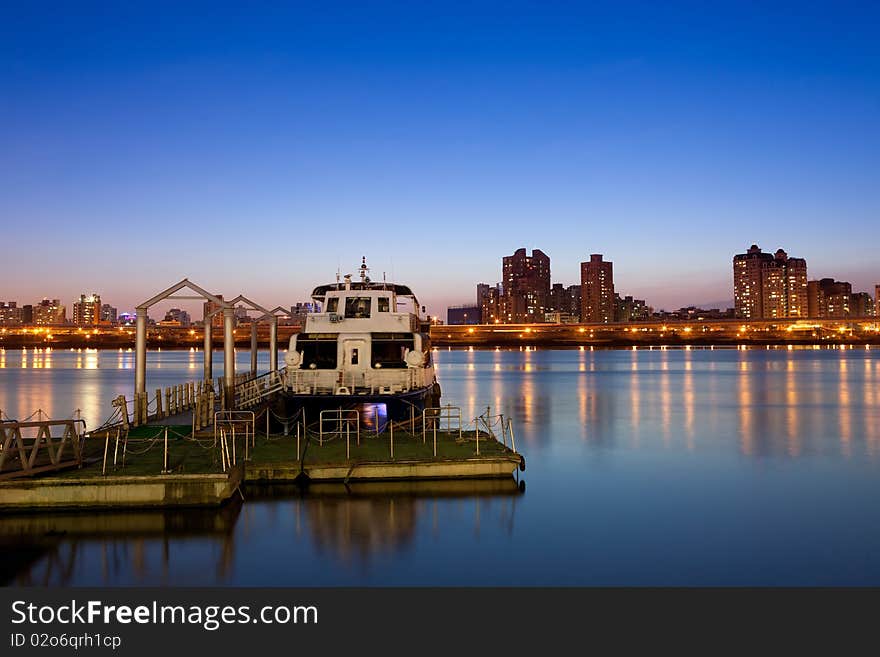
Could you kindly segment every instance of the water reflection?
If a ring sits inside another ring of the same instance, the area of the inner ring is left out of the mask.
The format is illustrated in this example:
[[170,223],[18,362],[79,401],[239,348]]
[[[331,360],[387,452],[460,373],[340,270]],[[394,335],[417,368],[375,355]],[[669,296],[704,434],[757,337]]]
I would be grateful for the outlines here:
[[84,581],[106,584],[131,583],[150,585],[176,583],[171,571],[193,564],[174,564],[177,559],[185,560],[185,543],[196,540],[209,547],[215,561],[208,570],[199,564],[199,576],[213,582],[222,582],[229,574],[234,552],[234,527],[242,505],[233,502],[218,510],[156,511],[89,513],[46,513],[38,515],[12,515],[0,519],[0,540],[5,558],[0,561],[0,583],[24,586],[64,586]]
[[[442,503],[455,504],[457,512],[471,513],[471,530],[478,536],[485,522],[508,536],[513,532],[516,499],[522,492],[515,480],[475,480],[471,481],[329,484],[315,484],[305,491],[293,486],[248,486],[246,505],[237,500],[217,510],[157,511],[24,515],[0,518],[0,544],[10,557],[0,561],[0,583],[24,586],[62,586],[80,584],[142,584],[227,583],[236,581],[262,557],[252,547],[266,537],[280,537],[292,528],[292,551],[303,550],[335,563],[336,567],[364,569],[377,560],[402,556],[414,549],[420,530],[439,536],[444,530],[439,510]],[[199,557],[196,562],[191,550],[195,545]]]
[[846,457],[850,457],[852,448],[850,443],[851,439],[851,428],[850,407],[851,403],[850,394],[850,389],[847,375],[848,371],[848,364],[846,358],[841,358],[839,362],[839,396],[838,400],[839,404],[839,429],[841,440],[841,451]]
[[[353,488],[325,494],[262,496],[253,490],[225,534],[214,530],[185,535],[163,529],[151,534],[131,527],[107,535],[39,534],[49,542],[16,550],[17,568],[34,582],[48,581],[86,584],[155,582],[318,585],[453,584],[765,584],[880,584],[880,513],[875,502],[880,491],[880,349],[843,349],[791,349],[485,350],[435,352],[444,403],[460,406],[467,420],[491,408],[513,419],[517,444],[528,460],[529,495],[388,491],[370,495]],[[131,394],[133,355],[129,352],[16,352],[0,352],[0,409],[10,416],[23,416],[41,407],[54,417],[66,417],[77,407],[90,416],[102,415],[116,394]],[[148,359],[148,389],[181,382],[202,368],[199,354],[165,351]],[[247,370],[250,354],[240,351],[237,363]],[[87,358],[96,360],[97,368],[85,368]]]

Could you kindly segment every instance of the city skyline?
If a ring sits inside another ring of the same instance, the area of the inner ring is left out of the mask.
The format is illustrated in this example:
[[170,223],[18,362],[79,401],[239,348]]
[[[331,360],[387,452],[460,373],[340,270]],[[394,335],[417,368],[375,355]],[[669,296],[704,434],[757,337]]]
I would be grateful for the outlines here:
[[[848,281],[837,281],[835,276],[815,275],[804,258],[790,257],[783,248],[778,248],[775,253],[765,252],[755,243],[746,252],[733,255],[734,270],[728,286],[730,300],[686,304],[676,307],[665,307],[652,303],[651,299],[634,299],[645,310],[662,313],[674,312],[688,308],[730,310],[742,319],[813,317],[836,316],[835,310],[822,307],[827,287],[833,285],[841,288],[835,293],[846,296],[846,315],[850,301],[862,295],[862,306],[876,315],[875,308],[880,308],[880,282],[860,287]],[[477,291],[476,303],[450,303],[437,312],[427,308],[427,315],[436,318],[445,318],[451,309],[475,308],[485,316],[497,317],[501,323],[519,323],[542,322],[545,313],[559,312],[560,299],[554,299],[554,294],[589,285],[587,271],[599,265],[611,282],[617,273],[612,273],[613,262],[603,259],[603,253],[592,253],[579,264],[580,280],[571,286],[568,281],[558,281],[553,273],[552,259],[540,249],[533,249],[530,257],[525,248],[520,247],[511,255],[502,256],[500,280],[493,284],[483,282],[471,283],[471,295],[475,284]],[[10,294],[0,300],[0,306],[5,307],[7,303],[37,306],[51,301],[60,307],[65,317],[69,308],[74,313],[66,320],[76,325],[77,306],[89,299],[100,305],[94,311],[104,317],[101,308],[102,295],[94,292],[82,293],[67,306],[62,297],[43,296],[42,300],[24,301]],[[169,298],[157,304],[149,315],[152,319],[182,312],[194,322],[200,322],[207,302]],[[781,299],[779,309],[768,307],[762,310],[777,293],[789,294],[790,283],[783,273],[777,281],[775,270],[780,263],[798,266],[798,302],[788,310],[788,302]],[[615,317],[614,299],[632,304],[635,295],[623,293],[612,282],[602,294],[603,304],[611,304],[603,310],[587,311],[588,315],[596,314],[590,321],[604,322],[625,321]],[[757,284],[758,306],[749,310],[747,302],[740,298],[743,287]],[[287,300],[278,305],[291,307],[291,316],[300,315],[300,306],[312,306],[305,298],[299,301]],[[133,313],[136,303],[129,307],[104,303],[103,310],[122,315]],[[770,279],[761,267],[748,274],[738,268],[748,261],[770,268]],[[584,311],[590,304],[587,297],[577,302],[578,308]],[[514,289],[519,300],[513,301],[503,291]],[[491,292],[496,295],[487,307],[485,296]],[[242,305],[237,309],[246,315],[252,311]],[[219,327],[219,320],[216,315],[213,320]],[[223,292],[215,292],[221,299]],[[806,312],[808,304],[813,312]]]
[[814,278],[833,276],[869,292],[878,281],[871,232],[880,211],[878,101],[876,7],[712,7],[681,5],[598,8],[513,3],[502,13],[492,4],[474,3],[437,8],[402,5],[223,9],[212,6],[207,25],[203,8],[95,6],[3,9],[0,79],[11,102],[0,104],[0,209],[10,250],[3,268],[17,298],[63,297],[66,304],[93,287],[122,311],[184,276],[231,297],[242,292],[267,306],[305,300],[313,287],[355,270],[364,254],[374,275],[408,283],[434,316],[470,298],[472,283],[496,279],[494,255],[539,247],[554,257],[553,281],[577,282],[580,262],[590,253],[605,253],[615,264],[615,286],[667,309],[732,299],[727,268],[732,244],[778,244],[809,259]]

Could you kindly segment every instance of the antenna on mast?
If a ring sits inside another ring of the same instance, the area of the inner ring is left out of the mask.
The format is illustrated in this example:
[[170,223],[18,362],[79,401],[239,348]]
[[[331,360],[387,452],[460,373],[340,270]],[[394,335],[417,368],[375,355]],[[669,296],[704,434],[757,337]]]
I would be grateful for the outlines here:
[[366,264],[365,257],[364,255],[362,258],[362,263],[360,267],[360,277],[362,282],[365,283],[369,282],[369,277],[368,279],[367,273],[369,269]]

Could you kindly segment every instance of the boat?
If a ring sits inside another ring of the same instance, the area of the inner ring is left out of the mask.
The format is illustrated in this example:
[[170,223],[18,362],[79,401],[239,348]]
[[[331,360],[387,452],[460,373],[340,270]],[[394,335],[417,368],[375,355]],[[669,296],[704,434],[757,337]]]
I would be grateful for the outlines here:
[[341,281],[338,273],[335,282],[314,288],[311,297],[319,310],[308,314],[301,332],[291,336],[285,359],[286,367],[280,401],[287,418],[303,412],[309,422],[319,420],[324,412],[335,413],[357,411],[359,421],[367,427],[382,431],[387,421],[401,421],[421,416],[423,410],[440,407],[441,390],[435,375],[428,331],[429,323],[422,320],[418,300],[408,285],[371,281],[364,256],[356,280],[348,273]]

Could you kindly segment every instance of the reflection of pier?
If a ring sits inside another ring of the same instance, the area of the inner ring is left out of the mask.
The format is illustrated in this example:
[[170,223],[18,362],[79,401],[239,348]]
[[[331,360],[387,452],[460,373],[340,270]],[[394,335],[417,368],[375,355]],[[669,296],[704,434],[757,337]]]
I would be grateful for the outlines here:
[[296,529],[292,553],[302,541],[309,539],[317,550],[342,562],[367,562],[382,554],[403,552],[414,546],[419,531],[436,535],[443,531],[441,507],[445,500],[473,508],[473,532],[479,533],[491,517],[493,526],[512,536],[516,503],[525,486],[512,479],[322,483],[315,483],[304,489],[294,485],[250,485],[245,490],[246,504],[236,500],[218,509],[25,515],[8,515],[0,521],[0,584],[22,586],[62,586],[82,584],[172,585],[181,581],[212,585],[235,581],[235,557],[246,553],[254,522],[270,522],[264,531],[276,531],[292,513]]
[[294,486],[248,486],[248,501],[293,499],[297,519],[297,533],[301,532],[303,521],[309,526],[312,540],[319,551],[329,553],[345,562],[356,558],[363,563],[382,553],[395,553],[403,551],[415,541],[420,520],[431,522],[431,534],[439,533],[437,505],[440,500],[457,500],[474,503],[474,532],[479,534],[482,516],[481,507],[496,500],[500,501],[499,522],[504,532],[509,535],[513,532],[516,499],[525,489],[525,483],[510,479],[367,482],[359,482],[346,485],[338,483],[312,483],[306,491]]
[[0,543],[4,557],[0,564],[0,584],[50,586],[67,585],[72,581],[79,566],[94,568],[94,552],[84,549],[91,545],[98,544],[98,559],[104,582],[112,583],[122,574],[133,575],[135,579],[154,583],[155,572],[146,547],[148,542],[162,542],[158,558],[161,572],[167,575],[173,556],[170,546],[171,540],[190,539],[206,540],[215,545],[219,552],[216,567],[216,578],[222,580],[230,572],[234,555],[234,528],[241,509],[241,503],[232,502],[219,509],[175,511],[147,511],[120,513],[63,513],[32,515],[10,515],[0,520]]

